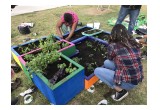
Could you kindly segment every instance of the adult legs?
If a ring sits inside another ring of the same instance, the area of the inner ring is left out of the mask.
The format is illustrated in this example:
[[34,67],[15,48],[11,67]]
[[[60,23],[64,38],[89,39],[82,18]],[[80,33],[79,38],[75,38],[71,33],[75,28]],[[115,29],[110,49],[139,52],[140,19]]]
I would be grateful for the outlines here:
[[117,91],[121,91],[123,89],[129,90],[135,87],[135,85],[129,83],[123,82],[122,82],[120,86],[116,86],[114,82],[114,76],[116,67],[113,61],[109,60],[105,60],[104,63],[104,67],[106,68],[100,67],[96,68],[94,72],[95,75],[106,84],[111,88],[116,90]]
[[[96,68],[94,72],[95,75],[106,84],[111,88],[116,90],[117,91],[116,94],[112,95],[112,97],[115,101],[119,101],[126,97],[128,94],[127,90],[129,90],[135,87],[135,85],[129,83],[123,82],[122,82],[120,86],[115,85],[114,81],[114,77],[115,71],[114,71],[116,68],[113,61],[107,60],[104,62],[104,67],[106,68],[100,67]],[[111,69],[106,69],[109,68]]]
[[116,23],[117,24],[121,24],[124,19],[129,13],[129,9],[125,8],[122,6],[121,6],[118,17]]
[[129,16],[130,20],[128,28],[129,33],[132,34],[132,32],[134,29],[135,24],[140,11],[140,9],[135,9],[137,10],[130,10]]

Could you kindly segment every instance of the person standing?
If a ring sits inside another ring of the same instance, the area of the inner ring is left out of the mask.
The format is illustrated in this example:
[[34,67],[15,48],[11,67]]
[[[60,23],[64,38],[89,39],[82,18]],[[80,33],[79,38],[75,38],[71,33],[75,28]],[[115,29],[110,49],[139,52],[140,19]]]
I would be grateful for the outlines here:
[[70,39],[73,35],[75,30],[76,30],[78,23],[79,19],[77,14],[76,13],[72,11],[67,11],[69,12],[66,12],[62,15],[57,23],[56,27],[57,33],[58,34],[60,38],[64,39],[62,34],[62,33],[65,34],[69,32],[69,35],[65,38],[66,40],[70,40]]
[[121,101],[123,99],[128,95],[128,91],[134,88],[141,82],[142,82],[144,76],[143,75],[143,68],[141,60],[141,53],[140,49],[142,46],[130,35],[125,27],[121,24],[116,24],[113,28],[109,37],[109,44],[107,48],[108,50],[108,59],[104,61],[104,67],[97,67],[94,71],[94,73],[97,77],[111,88],[117,91],[116,92],[116,93],[111,96],[113,100],[117,101]]
[[117,19],[116,24],[121,24],[127,15],[129,15],[129,18],[130,22],[129,20],[128,30],[129,34],[133,34],[133,32],[132,32],[134,29],[135,24],[138,16],[140,12],[141,6],[143,5],[122,5],[120,9],[119,14]]

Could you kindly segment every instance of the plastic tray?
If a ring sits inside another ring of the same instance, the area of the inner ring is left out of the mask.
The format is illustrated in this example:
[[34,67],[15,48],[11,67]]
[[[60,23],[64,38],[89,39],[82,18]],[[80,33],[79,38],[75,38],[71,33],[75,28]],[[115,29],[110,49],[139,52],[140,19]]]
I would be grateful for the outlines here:
[[[92,29],[82,32],[82,35],[88,36],[92,36],[100,33],[104,31],[103,30],[97,29]],[[97,32],[94,32],[95,31]]]

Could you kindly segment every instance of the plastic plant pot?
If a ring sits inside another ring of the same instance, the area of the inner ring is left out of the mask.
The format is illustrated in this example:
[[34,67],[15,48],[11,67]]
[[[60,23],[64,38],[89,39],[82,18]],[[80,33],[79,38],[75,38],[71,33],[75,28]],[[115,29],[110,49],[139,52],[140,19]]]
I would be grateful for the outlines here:
[[90,30],[89,30],[82,32],[82,35],[87,36],[91,36],[99,34],[99,33],[103,32],[103,30],[97,29],[92,29]]

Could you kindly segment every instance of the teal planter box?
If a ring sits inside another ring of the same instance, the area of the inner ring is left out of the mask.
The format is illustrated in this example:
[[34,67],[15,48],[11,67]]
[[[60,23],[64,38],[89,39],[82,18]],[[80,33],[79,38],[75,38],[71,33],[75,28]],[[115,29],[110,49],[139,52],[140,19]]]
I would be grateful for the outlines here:
[[73,98],[78,94],[84,89],[84,68],[80,65],[75,62],[69,58],[62,54],[61,57],[65,59],[67,62],[72,63],[72,65],[76,66],[78,69],[61,80],[57,83],[53,85],[54,84],[51,84],[49,80],[41,73],[33,73],[32,76],[33,77],[32,80],[34,84],[35,84],[44,96],[48,99],[50,103],[57,105],[62,105],[66,104]]

